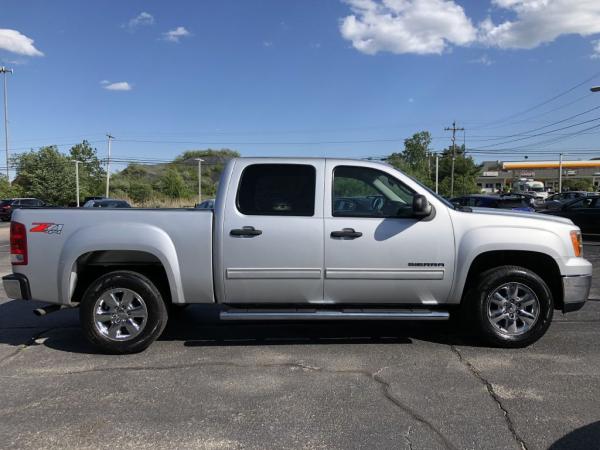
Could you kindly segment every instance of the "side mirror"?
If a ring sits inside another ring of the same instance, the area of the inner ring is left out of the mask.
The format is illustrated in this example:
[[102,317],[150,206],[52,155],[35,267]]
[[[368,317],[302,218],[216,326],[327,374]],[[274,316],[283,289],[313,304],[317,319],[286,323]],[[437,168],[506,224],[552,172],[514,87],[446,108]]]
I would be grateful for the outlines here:
[[422,218],[426,217],[430,215],[432,210],[432,207],[425,196],[417,194],[413,198],[413,216],[418,218]]

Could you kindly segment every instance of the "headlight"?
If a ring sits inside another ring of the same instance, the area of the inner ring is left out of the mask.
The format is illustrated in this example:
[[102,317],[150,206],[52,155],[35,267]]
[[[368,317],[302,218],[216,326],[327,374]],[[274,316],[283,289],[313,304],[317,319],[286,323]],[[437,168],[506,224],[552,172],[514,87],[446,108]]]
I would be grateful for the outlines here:
[[574,252],[576,257],[580,257],[583,256],[583,248],[582,237],[581,232],[577,230],[574,230],[570,232],[571,241],[573,246]]

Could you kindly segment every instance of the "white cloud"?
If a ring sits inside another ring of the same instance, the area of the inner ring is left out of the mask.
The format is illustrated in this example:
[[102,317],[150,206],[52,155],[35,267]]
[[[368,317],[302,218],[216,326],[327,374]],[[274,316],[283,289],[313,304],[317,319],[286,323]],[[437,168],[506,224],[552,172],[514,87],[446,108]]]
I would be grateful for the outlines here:
[[132,31],[141,26],[149,26],[155,24],[155,18],[149,13],[144,11],[129,20],[127,24],[122,25]]
[[593,47],[593,52],[590,56],[590,58],[595,59],[596,59],[600,58],[600,40],[594,40],[596,41],[592,41],[591,43]]
[[469,61],[471,63],[477,64],[481,64],[486,66],[490,66],[495,62],[486,54],[485,54],[480,57]]
[[179,43],[181,38],[191,36],[191,34],[184,26],[180,26],[175,29],[163,33],[163,39],[170,42]]
[[263,41],[263,46],[269,48],[267,47],[271,47],[273,46],[273,42],[271,41]]
[[0,29],[0,49],[14,53],[27,56],[42,56],[45,55],[34,46],[34,40],[20,33],[19,31],[10,29]]
[[551,42],[562,35],[576,34],[582,36],[589,36],[600,32],[600,1],[596,0],[491,0],[494,6],[509,11],[515,15],[515,19],[506,21],[496,24],[489,17],[480,24],[479,41],[485,45],[503,48],[511,48],[532,49],[544,43]]
[[342,20],[340,27],[341,33],[344,38],[351,41],[355,49],[367,54],[375,54],[382,51],[386,51],[397,54],[411,53],[420,54],[441,54],[450,45],[468,45],[476,39],[477,31],[461,6],[450,0],[344,0],[350,7],[353,13]]
[[128,91],[132,90],[133,86],[129,83],[125,81],[111,83],[111,82],[107,80],[103,80],[99,83],[103,86],[104,89],[114,91]]
[[[342,19],[340,29],[342,36],[351,42],[355,49],[367,54],[375,54],[383,51],[399,54],[439,54],[452,49],[452,46],[467,46],[476,44],[480,46],[507,49],[530,49],[553,41],[563,35],[589,36],[600,33],[600,0],[491,0],[490,16],[475,26],[461,6],[454,0],[342,0],[350,6],[352,14]],[[493,18],[496,14],[512,18],[495,22]],[[593,53],[600,55],[600,47]]]

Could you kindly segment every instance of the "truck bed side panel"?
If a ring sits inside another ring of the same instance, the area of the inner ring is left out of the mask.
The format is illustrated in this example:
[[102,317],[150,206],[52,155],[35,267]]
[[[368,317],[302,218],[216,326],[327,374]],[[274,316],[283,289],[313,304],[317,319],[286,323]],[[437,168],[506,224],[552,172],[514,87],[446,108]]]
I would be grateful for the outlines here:
[[[16,211],[13,220],[26,224],[29,255],[29,265],[13,267],[15,272],[24,274],[29,279],[32,297],[37,300],[65,304],[69,303],[77,268],[76,262],[79,257],[91,251],[129,250],[150,253],[161,261],[169,280],[173,303],[214,303],[212,272],[212,212],[192,210],[98,209],[32,209]],[[62,225],[60,234],[34,231],[35,223],[48,223]]]

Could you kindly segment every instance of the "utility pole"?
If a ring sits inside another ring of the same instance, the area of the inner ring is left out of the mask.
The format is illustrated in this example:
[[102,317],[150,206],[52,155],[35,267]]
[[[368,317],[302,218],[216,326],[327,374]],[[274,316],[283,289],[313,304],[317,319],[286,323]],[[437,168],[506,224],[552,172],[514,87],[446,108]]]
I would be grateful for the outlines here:
[[105,197],[109,197],[110,172],[111,147],[111,142],[114,137],[109,133],[107,133],[108,143],[108,152],[107,165],[106,186],[106,193]]
[[435,190],[436,194],[438,194],[439,178],[439,155],[436,151],[435,158]]
[[562,183],[563,163],[563,153],[560,153],[559,156],[559,187],[558,192],[561,193],[562,191]]
[[456,128],[456,123],[454,120],[451,127],[447,127],[443,129],[446,131],[452,131],[452,151],[451,174],[451,188],[450,197],[453,197],[454,193],[454,173],[456,153],[456,147],[455,143],[456,139],[456,131],[465,131],[465,128]]
[[202,201],[201,182],[201,164],[204,160],[200,158],[196,158],[196,161],[198,161],[198,203],[200,204]]
[[75,163],[75,167],[76,187],[76,203],[77,207],[80,207],[80,198],[79,177],[79,171],[78,166],[82,162],[78,160],[74,160],[73,163]]
[[9,148],[8,125],[8,118],[7,95],[7,75],[8,73],[12,74],[14,71],[3,66],[0,67],[0,71],[4,76],[3,85],[4,83],[4,123],[5,141],[6,163],[6,174],[8,182],[10,183],[9,170]]

